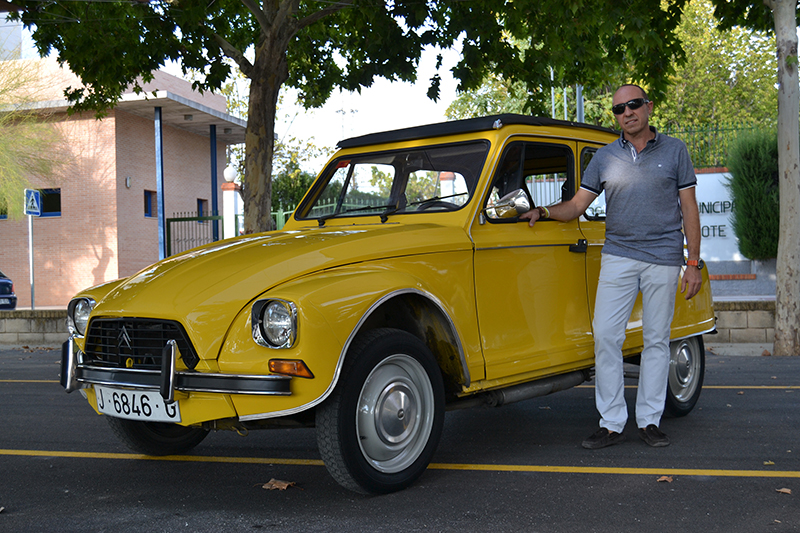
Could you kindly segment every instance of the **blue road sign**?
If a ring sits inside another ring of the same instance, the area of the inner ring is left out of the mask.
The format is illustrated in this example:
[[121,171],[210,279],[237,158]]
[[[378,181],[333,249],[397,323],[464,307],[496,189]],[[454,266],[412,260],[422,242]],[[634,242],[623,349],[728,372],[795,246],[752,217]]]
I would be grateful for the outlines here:
[[25,195],[24,214],[38,217],[41,216],[42,209],[41,196],[41,191],[34,189],[25,189]]

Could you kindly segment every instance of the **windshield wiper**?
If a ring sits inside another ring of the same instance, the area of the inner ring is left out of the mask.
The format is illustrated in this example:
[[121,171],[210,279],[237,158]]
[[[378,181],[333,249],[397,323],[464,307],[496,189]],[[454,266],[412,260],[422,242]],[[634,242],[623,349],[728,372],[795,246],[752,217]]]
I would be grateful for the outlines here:
[[450,198],[461,196],[468,194],[466,191],[462,193],[458,193],[441,197],[437,196],[432,197],[427,199],[409,203],[406,205],[411,206],[432,202],[438,201]]
[[319,227],[322,227],[328,219],[335,217],[342,214],[363,211],[370,211],[380,209],[386,209],[386,211],[381,214],[382,223],[386,221],[384,218],[398,210],[396,204],[388,204],[376,206],[367,205],[355,207],[321,216],[317,219]]

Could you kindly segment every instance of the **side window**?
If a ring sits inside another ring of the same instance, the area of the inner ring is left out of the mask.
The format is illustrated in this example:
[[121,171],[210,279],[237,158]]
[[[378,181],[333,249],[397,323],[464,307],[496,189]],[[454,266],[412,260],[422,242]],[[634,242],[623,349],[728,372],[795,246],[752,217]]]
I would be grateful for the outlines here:
[[156,217],[157,207],[157,200],[156,191],[144,190],[144,217],[149,218]]
[[542,205],[546,206],[570,199],[574,190],[573,153],[569,146],[517,141],[507,145],[497,169],[490,195],[487,202],[487,218],[492,219],[507,218],[510,214],[500,205],[508,202],[500,200],[521,190],[528,199],[531,207]]
[[42,195],[41,218],[50,217],[61,217],[61,188],[53,188],[51,189],[42,189],[41,191]]
[[[197,214],[198,218],[201,217],[206,217],[210,215],[208,208],[208,200],[204,199],[199,199],[198,197],[197,202]],[[198,223],[204,223],[208,221],[198,221]]]
[[[589,205],[584,214],[585,217],[590,220],[604,220],[606,215],[606,210],[605,193],[603,190],[600,195]],[[592,147],[583,149],[581,156],[581,175],[585,171],[596,152],[597,148]]]

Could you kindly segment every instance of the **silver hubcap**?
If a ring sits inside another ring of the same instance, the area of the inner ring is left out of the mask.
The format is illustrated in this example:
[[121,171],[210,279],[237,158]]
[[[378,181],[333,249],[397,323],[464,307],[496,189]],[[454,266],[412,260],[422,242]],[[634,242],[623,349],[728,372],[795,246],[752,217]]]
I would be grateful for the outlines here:
[[675,398],[681,401],[686,401],[691,398],[697,387],[697,383],[699,372],[700,358],[698,353],[698,347],[696,339],[686,339],[672,343],[670,364],[669,381],[670,390]]
[[415,359],[403,353],[387,358],[374,368],[363,385],[359,399],[356,421],[356,429],[363,457],[377,470],[387,473],[400,472],[412,464],[424,450],[431,432],[435,408],[433,389],[423,366]]

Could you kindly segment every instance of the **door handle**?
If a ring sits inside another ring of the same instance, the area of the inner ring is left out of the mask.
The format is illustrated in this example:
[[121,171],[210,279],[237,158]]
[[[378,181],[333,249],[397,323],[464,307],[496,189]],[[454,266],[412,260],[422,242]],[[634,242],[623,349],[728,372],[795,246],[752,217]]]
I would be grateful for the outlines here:
[[569,245],[569,251],[575,253],[586,253],[588,248],[588,243],[586,239],[579,239],[576,244]]

